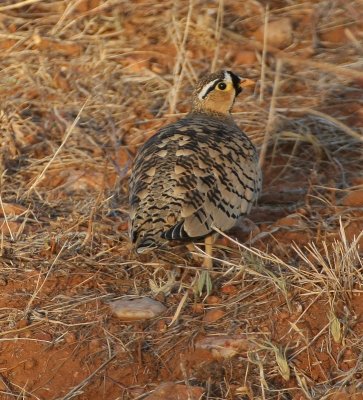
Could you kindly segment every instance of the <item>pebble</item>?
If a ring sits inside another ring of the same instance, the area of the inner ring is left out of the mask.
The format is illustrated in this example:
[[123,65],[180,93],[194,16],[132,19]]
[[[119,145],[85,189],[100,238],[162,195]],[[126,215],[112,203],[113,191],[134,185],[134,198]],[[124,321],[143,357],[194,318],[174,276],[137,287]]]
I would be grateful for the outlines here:
[[363,190],[357,190],[355,191],[350,191],[342,200],[342,205],[352,207],[363,207]]
[[17,329],[21,329],[29,325],[29,320],[27,319],[22,319],[20,320],[16,323],[16,327]]
[[221,288],[221,292],[228,295],[235,295],[238,291],[238,289],[233,285],[226,285]]
[[219,309],[215,309],[208,311],[205,315],[203,319],[204,322],[212,323],[218,320],[224,316],[225,314],[225,312],[223,310]]
[[191,308],[192,312],[196,314],[200,314],[204,312],[204,304],[200,303],[196,303],[191,306]]
[[247,51],[240,51],[236,54],[235,61],[236,64],[253,64],[258,61],[257,60],[257,59],[255,51],[249,51],[245,50]]
[[[268,39],[267,43],[268,45],[282,49],[288,46],[292,43],[293,37],[292,32],[293,34],[292,24],[290,18],[282,18],[268,23]],[[253,34],[256,39],[263,44],[264,36],[264,25],[261,25]]]
[[126,298],[114,301],[109,304],[112,311],[114,315],[118,317],[119,319],[128,321],[145,320],[155,318],[166,310],[166,307],[161,303],[157,301],[147,297],[141,298]]
[[204,392],[203,388],[195,386],[186,386],[182,384],[178,384],[171,382],[167,382],[162,384],[155,389],[153,393],[144,398],[146,400],[199,400],[202,396]]
[[296,214],[291,214],[278,220],[275,224],[276,226],[285,227],[301,228],[300,229],[306,228],[306,225],[302,219],[300,215],[295,213]]
[[12,203],[7,203],[3,202],[2,205],[2,207],[0,207],[0,215],[2,218],[5,214],[7,217],[15,215],[17,216],[22,214],[26,212],[27,210],[28,209],[20,205]]
[[67,332],[64,337],[65,342],[68,344],[72,344],[76,342],[77,341],[77,337],[75,333],[73,332]]
[[219,297],[215,296],[211,296],[213,295],[206,297],[206,303],[210,305],[220,304],[221,303],[221,299]]

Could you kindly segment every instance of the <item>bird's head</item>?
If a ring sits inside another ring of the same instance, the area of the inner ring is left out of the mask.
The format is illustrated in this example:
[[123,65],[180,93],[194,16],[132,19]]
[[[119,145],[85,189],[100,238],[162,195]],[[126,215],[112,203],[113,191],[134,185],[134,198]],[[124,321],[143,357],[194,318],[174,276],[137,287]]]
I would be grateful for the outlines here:
[[243,79],[231,71],[222,70],[211,74],[199,80],[195,88],[193,96],[193,112],[202,112],[224,114],[230,115],[235,99],[242,91],[244,87],[249,86],[255,82],[249,79]]

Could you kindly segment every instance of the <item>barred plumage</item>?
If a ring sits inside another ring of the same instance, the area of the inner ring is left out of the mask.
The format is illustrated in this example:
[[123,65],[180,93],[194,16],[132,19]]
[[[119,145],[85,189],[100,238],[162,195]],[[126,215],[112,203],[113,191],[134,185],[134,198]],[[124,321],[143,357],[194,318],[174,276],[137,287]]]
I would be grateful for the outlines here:
[[259,194],[261,186],[261,174],[258,164],[256,149],[246,135],[237,127],[230,114],[233,103],[245,81],[229,71],[219,71],[203,79],[197,84],[193,99],[193,109],[186,117],[160,130],[141,147],[135,159],[130,182],[130,236],[138,253],[156,248],[171,240],[195,240],[210,235],[215,227],[224,232],[233,227],[240,216],[248,213]]

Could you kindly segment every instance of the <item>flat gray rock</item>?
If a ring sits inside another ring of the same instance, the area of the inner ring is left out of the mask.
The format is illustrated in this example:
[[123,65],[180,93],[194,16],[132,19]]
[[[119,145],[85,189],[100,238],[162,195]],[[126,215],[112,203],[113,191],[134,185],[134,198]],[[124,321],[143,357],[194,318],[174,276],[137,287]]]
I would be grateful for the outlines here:
[[129,321],[144,320],[155,318],[166,310],[166,307],[161,303],[157,301],[147,297],[141,298],[126,298],[114,301],[110,303],[110,307],[114,315],[120,319]]

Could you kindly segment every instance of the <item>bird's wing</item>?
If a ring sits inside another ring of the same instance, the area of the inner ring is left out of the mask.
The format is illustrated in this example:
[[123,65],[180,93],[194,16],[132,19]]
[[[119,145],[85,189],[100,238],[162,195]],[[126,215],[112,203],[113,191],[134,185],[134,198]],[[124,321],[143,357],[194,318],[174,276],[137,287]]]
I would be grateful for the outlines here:
[[[173,178],[176,182],[174,188],[173,197],[180,200],[181,207],[177,223],[161,234],[166,239],[175,239],[179,240],[203,237],[212,232],[214,227],[223,231],[232,228],[240,216],[249,212],[260,185],[260,174],[257,166],[256,151],[248,139],[239,131],[234,130],[212,135],[210,123],[207,131],[201,126],[196,129],[194,135],[177,148]],[[216,129],[220,129],[217,125]]]

